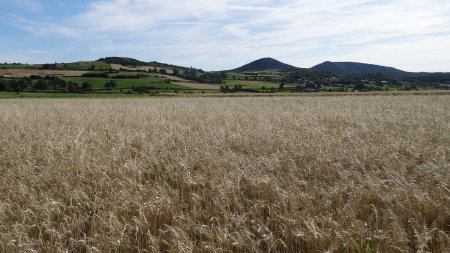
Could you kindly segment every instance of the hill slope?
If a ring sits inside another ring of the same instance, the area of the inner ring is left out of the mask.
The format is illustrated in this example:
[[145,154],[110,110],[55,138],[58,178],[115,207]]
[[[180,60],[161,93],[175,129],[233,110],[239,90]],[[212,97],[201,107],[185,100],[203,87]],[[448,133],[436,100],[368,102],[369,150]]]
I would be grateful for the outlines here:
[[242,66],[231,71],[241,72],[254,71],[266,71],[271,70],[275,71],[291,69],[296,68],[292,66],[281,62],[272,58],[264,58],[257,60]]
[[395,68],[382,66],[378,65],[361,63],[353,62],[332,62],[326,61],[311,68],[311,70],[316,71],[322,71],[331,73],[336,74],[377,74],[379,73],[387,76],[396,77],[401,77],[409,75],[411,73],[400,70]]

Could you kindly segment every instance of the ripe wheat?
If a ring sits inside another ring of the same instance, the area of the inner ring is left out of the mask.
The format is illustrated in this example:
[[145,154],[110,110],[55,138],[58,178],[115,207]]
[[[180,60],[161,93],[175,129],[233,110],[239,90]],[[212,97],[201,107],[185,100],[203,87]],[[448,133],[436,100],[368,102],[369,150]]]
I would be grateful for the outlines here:
[[359,248],[382,252],[450,252],[450,96],[426,96],[251,98],[190,98],[145,100],[0,100],[0,252],[307,252],[354,252]]

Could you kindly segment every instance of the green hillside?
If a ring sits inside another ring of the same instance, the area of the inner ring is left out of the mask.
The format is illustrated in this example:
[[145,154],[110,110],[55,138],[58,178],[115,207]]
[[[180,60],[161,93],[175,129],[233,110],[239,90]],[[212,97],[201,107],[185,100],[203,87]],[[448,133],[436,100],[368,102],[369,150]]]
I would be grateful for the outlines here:
[[266,71],[277,71],[294,69],[295,67],[292,66],[281,62],[272,58],[264,58],[257,60],[242,66],[231,71],[236,72],[247,72]]
[[353,62],[334,62],[326,61],[311,68],[311,70],[316,71],[328,72],[329,73],[341,75],[356,74],[380,74],[391,77],[402,77],[410,75],[411,73],[400,70],[395,68],[382,66],[378,65],[361,63]]

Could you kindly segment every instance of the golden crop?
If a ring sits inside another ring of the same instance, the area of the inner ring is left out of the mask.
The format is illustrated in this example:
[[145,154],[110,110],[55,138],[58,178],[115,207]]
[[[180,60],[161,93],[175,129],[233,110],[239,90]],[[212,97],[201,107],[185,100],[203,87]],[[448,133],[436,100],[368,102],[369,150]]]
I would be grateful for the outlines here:
[[351,252],[360,249],[376,252],[450,252],[450,100],[448,95],[423,96],[327,97],[261,98],[190,98],[139,100],[0,100],[0,252]]

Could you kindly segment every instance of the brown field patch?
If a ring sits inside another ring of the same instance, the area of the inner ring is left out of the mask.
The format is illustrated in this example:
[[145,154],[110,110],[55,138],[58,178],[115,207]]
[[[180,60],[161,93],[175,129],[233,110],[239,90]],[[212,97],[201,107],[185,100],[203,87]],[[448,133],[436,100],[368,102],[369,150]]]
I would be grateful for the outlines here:
[[220,87],[215,85],[206,84],[202,83],[188,82],[180,82],[176,81],[178,82],[172,82],[174,83],[183,86],[195,89],[208,90],[220,90]]
[[0,69],[0,76],[18,78],[25,77],[29,77],[33,75],[45,77],[46,76],[51,76],[72,77],[79,77],[88,72],[88,71],[65,70],[49,70],[27,69]]
[[220,86],[202,83],[198,83],[190,80],[175,76],[159,74],[159,76],[161,76],[170,80],[174,83],[179,85],[195,89],[210,90],[220,90]]

